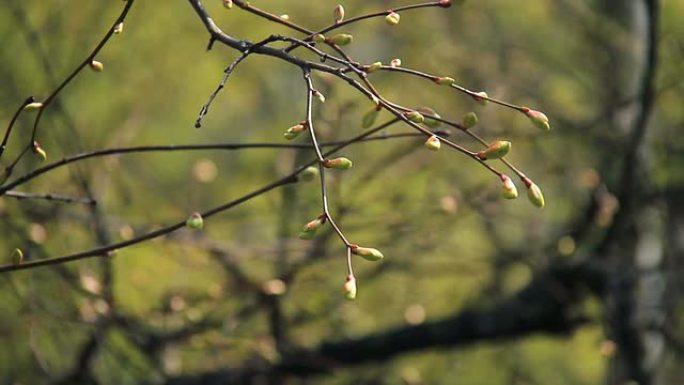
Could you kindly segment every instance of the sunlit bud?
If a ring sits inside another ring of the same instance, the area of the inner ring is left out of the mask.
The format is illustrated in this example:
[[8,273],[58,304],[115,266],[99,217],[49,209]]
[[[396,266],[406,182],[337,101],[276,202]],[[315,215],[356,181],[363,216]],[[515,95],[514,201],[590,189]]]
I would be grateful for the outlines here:
[[281,19],[286,21],[290,20],[290,16],[287,14],[283,14],[279,16]]
[[473,95],[474,100],[480,104],[483,105],[487,105],[488,101],[488,95],[486,92],[482,91],[483,92],[478,92]]
[[339,34],[335,35],[331,38],[329,40],[331,43],[342,46],[350,44],[353,40],[353,36],[349,34]]
[[343,286],[344,293],[346,299],[351,300],[355,299],[357,294],[357,290],[356,281],[354,276],[350,274],[351,275],[348,275],[345,282]]
[[378,261],[384,258],[384,256],[378,249],[372,248],[363,247],[356,245],[351,245],[351,252],[356,255],[360,256],[365,259],[371,261]]
[[40,102],[35,102],[27,104],[24,108],[26,110],[35,110],[39,109],[43,107],[43,104]]
[[320,43],[324,42],[326,38],[325,37],[323,34],[315,34],[312,38],[314,42],[319,43]]
[[288,140],[291,140],[295,138],[302,132],[307,128],[307,126],[305,122],[301,122],[301,123],[295,125],[289,128],[288,129],[284,134],[284,138]]
[[353,164],[351,160],[345,157],[337,157],[339,158],[329,159],[325,159],[323,163],[323,166],[327,168],[342,169],[347,169],[352,168]]
[[444,7],[446,8],[451,6],[451,0],[440,0],[439,2],[440,6]]
[[479,121],[478,117],[477,116],[474,112],[470,112],[466,114],[465,114],[462,120],[462,124],[466,129],[469,128],[474,127]]
[[324,95],[320,92],[316,90],[313,90],[313,96],[317,98],[321,103],[325,103],[326,99]]
[[387,24],[392,26],[397,25],[400,21],[400,16],[398,13],[391,11],[387,16],[386,14],[385,20]]
[[438,119],[442,117],[430,107],[419,107],[415,110],[424,115],[424,124],[429,127],[434,129],[435,128],[440,127],[441,123]]
[[374,62],[368,66],[367,71],[369,73],[373,72],[381,68],[382,68],[382,62]]
[[434,151],[438,151],[441,147],[441,143],[438,137],[434,135],[430,137],[429,137],[424,144],[427,149]]
[[547,131],[551,129],[548,117],[543,113],[539,111],[533,110],[526,107],[522,107],[521,111],[534,123],[534,125],[543,130]]
[[365,113],[362,119],[362,127],[364,128],[368,128],[372,126],[375,122],[378,115],[379,115],[380,110],[378,107],[374,107]]
[[119,34],[123,32],[123,28],[124,26],[123,22],[119,22],[114,28],[113,33],[115,34]]
[[483,160],[490,159],[499,159],[505,156],[510,151],[511,147],[511,142],[507,141],[494,141],[488,148],[477,153],[478,157]]
[[304,240],[308,240],[313,239],[317,231],[325,222],[325,216],[322,216],[308,222],[299,233],[299,238]]
[[424,116],[420,113],[416,111],[409,111],[404,113],[404,116],[410,121],[416,123],[423,123],[424,121]]
[[100,62],[95,60],[91,60],[89,64],[90,68],[94,71],[99,72],[103,71],[104,67],[103,63]]
[[438,77],[434,80],[437,84],[442,85],[451,85],[455,83],[455,79],[454,79],[450,77]]
[[233,0],[222,0],[223,6],[227,9],[231,9],[233,6]]
[[33,144],[32,149],[35,154],[39,155],[39,156],[41,159],[41,161],[45,161],[47,158],[47,154],[46,152],[40,145],[37,141],[34,141]]
[[203,227],[203,219],[200,213],[194,211],[186,221],[186,226],[192,229],[202,229]]
[[393,67],[400,67],[402,63],[401,59],[397,58],[395,58],[390,61],[390,66]]
[[531,203],[540,208],[542,208],[545,206],[545,202],[543,194],[540,188],[534,183],[529,179],[525,177],[523,180],[527,188],[527,196]]
[[318,167],[312,166],[310,166],[306,168],[299,174],[301,180],[306,182],[314,180],[314,179],[320,175],[320,171],[319,171]]
[[341,22],[344,18],[345,14],[345,11],[343,6],[338,4],[334,9],[333,14],[335,22],[337,23]]
[[502,185],[502,196],[507,199],[513,199],[517,198],[518,192],[516,187],[511,178],[504,174],[501,175]]
[[23,263],[24,255],[22,250],[18,248],[15,248],[12,253],[11,256],[12,263],[15,265],[19,265]]

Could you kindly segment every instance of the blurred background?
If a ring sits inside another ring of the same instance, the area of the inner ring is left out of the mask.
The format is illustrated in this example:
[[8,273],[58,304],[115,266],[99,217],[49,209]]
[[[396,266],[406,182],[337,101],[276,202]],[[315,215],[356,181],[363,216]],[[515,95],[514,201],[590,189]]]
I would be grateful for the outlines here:
[[[383,262],[354,261],[359,289],[357,301],[346,301],[340,288],[346,276],[345,247],[328,228],[312,242],[296,238],[303,224],[320,214],[320,190],[316,182],[287,185],[206,220],[204,231],[181,230],[165,237],[119,250],[116,256],[0,274],[0,384],[512,384],[680,384],[684,376],[683,269],[684,265],[684,81],[684,2],[649,0],[489,0],[401,13],[401,23],[391,28],[380,17],[342,28],[355,37],[347,52],[363,64],[400,58],[406,67],[453,78],[467,88],[548,113],[553,130],[540,132],[520,113],[493,105],[481,106],[463,94],[402,73],[375,72],[369,77],[386,98],[406,106],[430,106],[446,118],[458,121],[471,110],[481,119],[473,130],[488,140],[511,139],[514,151],[507,157],[543,189],[547,204],[542,211],[528,203],[521,183],[519,200],[500,199],[500,181],[471,159],[445,147],[437,153],[425,150],[420,138],[399,138],[356,144],[340,152],[354,161],[353,170],[328,173],[331,210],[351,241],[383,250]],[[199,130],[193,127],[198,112],[237,52],[218,43],[207,53],[208,33],[188,2],[141,1],[134,3],[121,34],[113,37],[98,56],[104,72],[82,71],[45,112],[38,138],[50,161],[94,149],[157,144],[284,142],[281,133],[304,118],[306,89],[299,68],[273,58],[253,54],[235,70]],[[290,172],[315,156],[310,149],[254,149],[235,151],[160,152],[99,157],[62,167],[18,187],[18,191],[94,197],[96,205],[0,197],[0,250],[9,264],[12,249],[21,247],[29,261],[59,256],[132,238],[236,198]],[[5,126],[27,95],[44,98],[88,55],[121,11],[122,2],[7,0],[0,10],[0,118]],[[314,83],[328,101],[315,104],[314,122],[323,141],[341,140],[362,133],[361,118],[370,106],[368,100],[339,79],[314,74]],[[216,22],[227,34],[256,41],[273,33],[303,35],[215,0],[205,4]],[[314,30],[330,24],[335,1],[256,0],[251,3]],[[5,168],[29,140],[34,116],[22,114],[1,162]],[[343,1],[348,17],[412,3],[407,1]],[[41,166],[37,156],[27,156],[14,168],[15,177]],[[481,146],[461,132],[452,132],[451,139],[474,151]],[[394,125],[386,133],[412,132],[409,126]],[[391,119],[384,111],[378,121]]]

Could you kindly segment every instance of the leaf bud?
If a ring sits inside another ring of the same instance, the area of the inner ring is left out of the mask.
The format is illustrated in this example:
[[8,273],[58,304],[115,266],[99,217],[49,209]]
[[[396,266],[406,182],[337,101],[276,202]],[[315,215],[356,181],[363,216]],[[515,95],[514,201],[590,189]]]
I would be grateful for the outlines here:
[[287,14],[283,14],[279,16],[282,20],[288,21],[290,20],[290,16]]
[[123,28],[124,26],[123,22],[119,22],[114,28],[113,33],[116,34],[120,34],[123,32]]
[[499,159],[505,156],[510,151],[511,147],[511,142],[507,141],[495,141],[486,149],[478,152],[477,155],[480,159],[484,160],[491,159]]
[[527,188],[527,194],[529,201],[537,207],[542,208],[545,206],[545,202],[543,194],[540,188],[528,178],[525,177],[523,180]]
[[385,20],[388,25],[392,26],[397,25],[400,21],[400,16],[397,12],[392,11],[386,15]]
[[325,216],[323,215],[306,223],[302,230],[300,232],[298,238],[305,240],[309,240],[313,239],[317,231],[325,222]]
[[316,90],[313,90],[313,96],[317,98],[321,103],[325,103],[326,99],[324,95],[320,92]]
[[417,111],[409,111],[404,113],[404,116],[410,121],[418,124],[423,123],[425,119],[423,115]]
[[35,110],[40,109],[43,107],[43,103],[39,102],[35,102],[25,105],[24,108],[26,110]]
[[502,185],[502,196],[506,199],[514,199],[518,197],[518,192],[516,187],[511,178],[504,174],[501,175]]
[[339,22],[343,21],[345,15],[345,11],[343,6],[339,4],[334,8],[333,13],[335,23],[339,23]]
[[378,62],[375,62],[369,65],[366,71],[369,73],[373,72],[379,69],[383,66],[382,62]]
[[330,43],[342,46],[350,44],[353,40],[353,36],[349,34],[347,34],[341,33],[343,34],[338,34],[329,39]]
[[438,127],[442,124],[438,119],[442,118],[436,111],[429,107],[422,106],[415,109],[423,115],[424,119],[424,124],[429,127],[434,129]]
[[90,68],[94,71],[96,72],[100,72],[103,71],[104,67],[103,63],[100,62],[95,60],[91,60],[89,64]]
[[447,8],[451,6],[451,0],[440,0],[439,3],[440,6]]
[[363,247],[356,245],[351,245],[351,252],[356,255],[360,256],[365,259],[369,261],[378,261],[383,259],[384,255],[378,250],[374,248]]
[[302,132],[307,128],[307,126],[306,122],[301,122],[287,129],[284,134],[284,138],[288,140],[291,140],[296,138]]
[[47,158],[47,154],[46,152],[40,145],[37,141],[34,141],[33,144],[32,149],[35,154],[39,155],[39,156],[41,159],[41,161],[45,161]]
[[12,264],[14,265],[18,265],[22,264],[24,259],[24,255],[22,250],[18,248],[15,248],[12,253],[11,256]]
[[350,274],[351,275],[348,275],[345,282],[343,286],[344,293],[346,299],[351,300],[355,299],[357,294],[357,290],[356,281],[354,276]]
[[432,135],[426,140],[424,144],[426,148],[432,151],[437,151],[441,148],[441,143],[438,137],[434,135]]
[[455,79],[454,79],[450,77],[438,77],[434,80],[437,84],[441,85],[445,85],[449,86],[455,83]]
[[403,64],[402,63],[401,59],[397,58],[395,58],[390,61],[390,66],[393,67],[399,67]]
[[479,121],[479,119],[477,115],[473,112],[468,112],[470,113],[465,114],[462,120],[462,123],[463,127],[467,129],[475,126]]
[[365,113],[362,119],[362,127],[365,128],[370,128],[375,123],[376,119],[379,114],[380,110],[378,107],[373,107]]
[[543,113],[539,111],[533,110],[526,107],[522,107],[521,110],[533,123],[537,128],[547,131],[551,129],[548,117]]
[[193,212],[188,218],[185,223],[187,227],[193,229],[198,230],[203,228],[203,219],[200,213],[196,212]]
[[321,43],[325,41],[326,39],[326,37],[322,34],[315,34],[312,38],[313,41],[317,43]]
[[329,159],[325,159],[323,163],[323,166],[327,168],[339,169],[343,169],[341,170],[352,168],[353,164],[351,160],[345,157],[337,157],[339,158]]
[[319,171],[318,167],[312,166],[308,166],[310,167],[307,167],[299,174],[302,181],[308,182],[313,180],[320,175],[320,171]]
[[233,6],[233,0],[222,0],[223,6],[227,9],[231,9]]
[[475,93],[474,92],[473,99],[481,105],[487,105],[488,101],[488,94],[485,92],[484,91]]

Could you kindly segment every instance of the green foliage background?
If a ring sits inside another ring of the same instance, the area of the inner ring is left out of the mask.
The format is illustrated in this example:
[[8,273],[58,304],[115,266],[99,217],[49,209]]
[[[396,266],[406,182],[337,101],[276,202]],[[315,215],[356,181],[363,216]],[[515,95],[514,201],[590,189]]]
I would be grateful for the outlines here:
[[[557,250],[557,243],[592,189],[592,174],[611,153],[611,127],[602,116],[608,83],[619,82],[620,71],[612,71],[611,50],[628,49],[633,43],[620,27],[597,11],[597,1],[491,1],[469,1],[463,6],[403,13],[400,25],[391,28],[378,18],[344,29],[356,38],[348,51],[362,63],[400,58],[406,66],[456,78],[460,84],[521,105],[537,107],[550,115],[555,130],[539,133],[523,115],[490,105],[482,108],[469,98],[426,81],[391,73],[373,73],[371,78],[388,98],[409,106],[428,105],[452,120],[473,109],[481,117],[477,131],[487,139],[512,138],[514,145],[510,158],[544,189],[549,207],[540,212],[523,198],[512,202],[499,200],[499,182],[476,163],[453,151],[428,152],[416,138],[360,144],[343,152],[356,166],[331,178],[329,195],[342,226],[352,241],[382,249],[387,257],[380,265],[356,260],[360,298],[346,303],[339,290],[345,276],[344,248],[333,235],[300,271],[282,299],[291,339],[304,347],[401,325],[451,315],[466,306],[484,308],[523,287]],[[41,125],[40,140],[51,161],[79,151],[107,147],[156,144],[281,141],[284,129],[303,119],[305,90],[299,69],[267,57],[252,56],[234,72],[199,131],[193,128],[195,116],[236,52],[219,45],[207,53],[207,33],[187,2],[137,1],[121,35],[115,36],[97,58],[105,64],[104,73],[82,72],[58,99],[72,121],[51,107]],[[256,283],[265,283],[307,254],[309,244],[295,238],[301,225],[321,212],[317,183],[301,183],[270,193],[206,221],[202,234],[186,232],[121,250],[113,260],[115,308],[163,331],[205,318],[221,320],[217,326],[165,348],[157,358],[144,355],[124,333],[112,330],[95,362],[95,373],[104,383],[129,384],[157,381],[166,374],[242,365],[250,356],[270,360],[277,356],[263,310],[248,311],[259,303],[256,295],[233,282],[206,247],[221,247]],[[250,150],[135,154],[94,159],[43,176],[22,187],[27,191],[80,194],[74,175],[84,175],[92,182],[115,241],[143,233],[239,196],[282,175],[313,156],[312,151]],[[493,341],[455,350],[425,351],[315,379],[322,384],[362,383],[453,384],[601,384],[607,359],[599,353],[602,342],[601,314],[597,303],[586,303],[591,324],[564,338],[540,336],[509,342]],[[72,367],[79,346],[93,328],[93,314],[107,312],[91,285],[101,282],[99,260],[71,263],[64,272],[49,268],[0,276],[0,384],[41,384],[49,373],[57,376]],[[14,1],[0,8],[0,120],[6,122],[25,95],[44,96],[85,57],[121,9],[119,2]],[[19,201],[4,197],[0,201],[0,256],[19,246],[37,257],[58,256],[94,246],[87,207],[49,202]],[[684,3],[664,2],[656,127],[648,138],[651,150],[666,145],[681,149],[684,54]],[[343,139],[362,132],[359,120],[370,104],[340,81],[315,76],[315,84],[327,97],[327,103],[315,106],[316,124],[325,140]],[[238,10],[225,11],[218,1],[207,1],[207,8],[227,34],[254,40],[289,31]],[[272,0],[252,3],[312,28],[329,24],[334,2]],[[663,186],[684,179],[679,167],[684,161],[680,151],[651,165]],[[349,15],[410,3],[408,1],[344,1]],[[23,116],[3,161],[9,160],[28,139],[32,118]],[[211,183],[200,183],[192,172],[198,161],[211,160],[219,172]],[[37,158],[20,163],[16,176],[38,165]],[[455,131],[452,137],[471,149],[478,145]],[[180,311],[168,311],[173,297],[183,299]],[[388,132],[410,132],[408,127],[395,126]],[[45,240],[35,234],[37,224],[45,230]]]

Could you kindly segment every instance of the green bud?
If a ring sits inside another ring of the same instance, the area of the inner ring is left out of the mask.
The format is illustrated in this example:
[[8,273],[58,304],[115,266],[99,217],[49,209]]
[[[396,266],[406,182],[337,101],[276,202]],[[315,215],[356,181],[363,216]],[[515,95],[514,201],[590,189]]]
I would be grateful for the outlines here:
[[189,228],[193,229],[198,230],[203,228],[203,219],[200,213],[194,211],[186,221],[186,226]]
[[348,275],[345,282],[343,286],[344,293],[346,299],[351,300],[355,299],[357,294],[357,290],[356,281],[354,276],[350,274],[351,275]]
[[35,102],[27,104],[24,108],[26,110],[34,110],[41,109],[43,106],[44,105],[40,102]]
[[510,151],[511,147],[511,142],[507,141],[494,141],[488,148],[477,153],[478,157],[483,160],[492,159],[499,159],[505,156]]
[[288,21],[290,20],[290,16],[287,14],[283,14],[279,16],[282,20]]
[[305,131],[307,127],[306,122],[302,122],[300,123],[295,125],[289,128],[285,131],[284,135],[283,135],[285,139],[290,140],[295,139],[301,132]]
[[324,35],[322,34],[315,34],[312,38],[313,41],[317,43],[321,43],[325,41],[326,39]]
[[317,231],[325,222],[325,217],[319,217],[315,219],[308,222],[299,233],[299,238],[304,240],[308,240],[313,239]]
[[434,129],[440,126],[441,122],[433,118],[442,118],[436,111],[429,107],[419,107],[415,110],[424,115],[424,124],[429,127]]
[[362,127],[365,128],[370,128],[375,123],[376,119],[379,114],[380,110],[376,107],[374,107],[365,113],[362,119]]
[[36,141],[33,142],[33,146],[32,148],[34,153],[38,155],[41,159],[41,161],[45,161],[47,159],[47,155],[46,151],[40,146],[40,144]]
[[104,68],[104,67],[103,63],[100,62],[95,60],[91,60],[93,61],[90,61],[89,65],[92,70],[96,72],[102,72]]
[[363,247],[356,245],[352,245],[351,250],[352,253],[361,257],[369,261],[377,261],[381,260],[385,257],[378,249],[372,248]]
[[233,0],[223,0],[222,2],[224,7],[227,9],[231,9],[233,6]]
[[386,14],[385,20],[388,25],[392,26],[397,25],[400,21],[400,16],[398,13],[391,11],[387,16]]
[[13,265],[19,265],[23,263],[24,255],[22,250],[18,248],[15,248],[11,254],[11,258]]
[[313,180],[320,175],[320,171],[319,171],[318,167],[312,166],[310,166],[306,168],[299,174],[302,181],[308,182]]
[[484,92],[477,92],[473,97],[475,101],[484,106],[485,104],[486,106],[488,102],[488,98],[489,98],[487,93],[483,91]]
[[462,120],[462,125],[467,129],[475,126],[479,121],[478,117],[474,112],[470,112],[466,114],[465,114]]
[[334,44],[341,46],[347,45],[351,43],[353,40],[353,36],[349,34],[338,34],[331,37],[329,41]]
[[434,135],[430,137],[429,137],[424,144],[426,148],[432,151],[437,151],[441,148],[441,143],[438,137]]
[[324,95],[318,91],[316,90],[313,91],[313,96],[315,96],[321,103],[325,103],[326,99]]
[[501,176],[502,184],[502,196],[506,199],[513,199],[517,198],[518,192],[516,187],[511,178],[506,175],[502,174]]
[[435,79],[435,82],[440,85],[447,85],[449,86],[455,83],[455,79],[454,79],[450,77],[439,77]]
[[341,22],[344,18],[345,14],[345,11],[343,6],[338,4],[334,9],[333,14],[335,22],[337,23]]
[[527,194],[529,201],[537,207],[542,208],[545,206],[545,202],[543,194],[540,188],[529,179],[524,177],[524,182],[527,187]]
[[410,112],[405,112],[404,115],[409,121],[420,124],[424,122],[424,116],[420,113],[416,111],[408,111]]
[[533,110],[526,107],[522,107],[521,111],[532,121],[534,125],[543,130],[547,131],[551,129],[548,117],[543,113],[539,111]]
[[383,63],[378,61],[373,63],[368,66],[367,71],[369,73],[373,72],[381,68],[382,68]]
[[353,164],[351,160],[345,157],[337,157],[339,158],[329,159],[325,159],[323,163],[323,166],[327,168],[342,169],[347,169],[352,168]]

